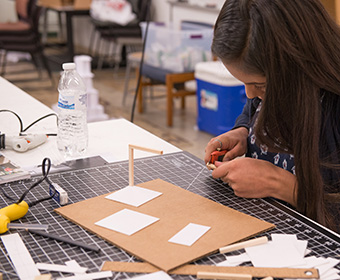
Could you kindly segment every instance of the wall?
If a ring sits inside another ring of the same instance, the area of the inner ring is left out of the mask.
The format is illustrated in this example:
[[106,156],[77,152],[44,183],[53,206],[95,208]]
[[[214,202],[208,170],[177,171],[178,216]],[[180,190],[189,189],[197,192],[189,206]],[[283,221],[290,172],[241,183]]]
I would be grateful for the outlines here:
[[15,9],[15,1],[9,0],[1,0],[0,3],[0,22],[15,22],[17,19],[17,15]]
[[[89,18],[85,17],[76,17],[73,19],[74,31],[74,43],[77,49],[87,50],[90,43],[90,38],[92,30],[92,25]],[[199,20],[203,18],[207,23],[214,23],[216,16],[214,13],[194,10],[183,8],[173,7],[173,20],[177,22],[184,19]],[[151,10],[151,18],[156,21],[170,22],[170,6],[167,0],[153,0]],[[11,0],[0,0],[0,22],[15,21],[17,20],[15,9],[15,1]],[[58,32],[59,28],[57,14],[52,11],[48,11],[48,32]],[[220,3],[225,1],[223,0],[208,0],[207,2],[212,2]],[[196,0],[191,3],[199,3],[200,1]],[[41,23],[42,25],[43,20],[42,18]]]
[[[223,4],[225,0],[206,0],[205,3],[215,3],[218,7],[215,9],[211,9],[207,10],[202,8],[197,9],[186,7],[180,7],[174,6],[172,10],[172,19],[176,26],[178,26],[181,20],[194,20],[214,24],[218,14],[220,8]],[[74,41],[76,46],[80,46],[87,49],[89,45],[90,38],[92,29],[91,23],[89,19],[85,17],[80,17],[74,19],[74,32],[75,36]],[[152,20],[164,22],[168,23],[171,19],[171,7],[167,0],[152,0],[151,15]],[[191,1],[194,5],[200,2],[196,0],[195,1]],[[201,0],[201,5],[205,4]]]

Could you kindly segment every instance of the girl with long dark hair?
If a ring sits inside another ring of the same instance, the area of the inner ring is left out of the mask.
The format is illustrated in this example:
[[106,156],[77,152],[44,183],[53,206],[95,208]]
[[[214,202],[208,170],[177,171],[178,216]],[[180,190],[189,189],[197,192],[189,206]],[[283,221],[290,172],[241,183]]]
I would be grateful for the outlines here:
[[231,74],[244,83],[248,100],[233,129],[212,139],[206,147],[205,161],[208,162],[212,152],[218,148],[228,150],[222,163],[216,162],[217,168],[212,172],[213,177],[220,178],[232,187],[236,195],[248,198],[273,197],[289,204],[308,217],[340,233],[340,69],[340,28],[329,15],[319,0],[226,0],[216,21],[212,46],[213,53],[220,59]]

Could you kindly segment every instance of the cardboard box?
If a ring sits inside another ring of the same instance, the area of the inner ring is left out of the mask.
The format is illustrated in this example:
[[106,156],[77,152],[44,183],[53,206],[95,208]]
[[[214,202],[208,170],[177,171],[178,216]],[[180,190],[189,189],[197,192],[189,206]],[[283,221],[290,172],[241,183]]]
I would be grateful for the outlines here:
[[233,77],[220,61],[212,61],[198,63],[195,68],[195,77],[197,84],[197,100],[198,110],[197,123],[199,130],[205,131],[214,135],[218,135],[228,131],[233,127],[236,119],[242,111],[243,108],[246,101],[246,96],[243,83]]

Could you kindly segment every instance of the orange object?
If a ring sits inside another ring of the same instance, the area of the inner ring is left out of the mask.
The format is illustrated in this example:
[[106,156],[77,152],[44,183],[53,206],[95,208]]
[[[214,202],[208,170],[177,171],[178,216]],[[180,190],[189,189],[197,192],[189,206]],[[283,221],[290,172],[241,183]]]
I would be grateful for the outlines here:
[[218,151],[215,151],[211,153],[211,155],[209,163],[214,164],[216,160],[217,161],[223,161],[223,158],[227,151],[228,150],[222,150]]

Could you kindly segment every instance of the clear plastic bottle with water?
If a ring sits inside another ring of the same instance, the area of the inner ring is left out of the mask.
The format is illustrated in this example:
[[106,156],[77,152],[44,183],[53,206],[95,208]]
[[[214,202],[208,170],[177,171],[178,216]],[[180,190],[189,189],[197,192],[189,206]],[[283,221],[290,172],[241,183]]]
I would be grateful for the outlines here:
[[58,130],[57,143],[59,151],[66,157],[76,157],[84,154],[87,148],[88,144],[87,112],[87,98],[86,87],[81,77],[77,72],[75,63],[64,63],[62,66],[64,71],[61,76],[58,87],[59,94],[58,105]]

